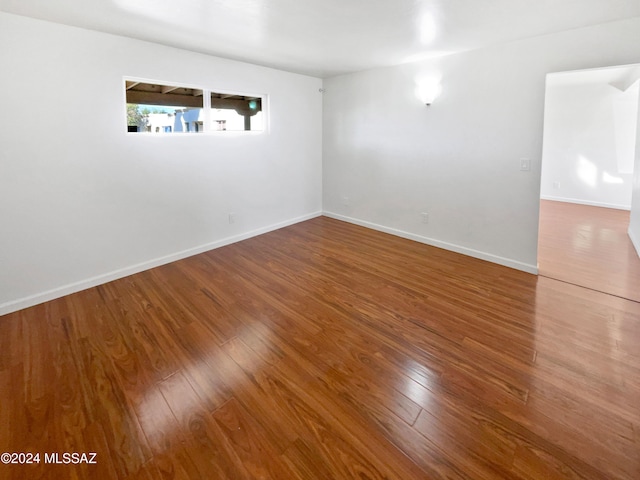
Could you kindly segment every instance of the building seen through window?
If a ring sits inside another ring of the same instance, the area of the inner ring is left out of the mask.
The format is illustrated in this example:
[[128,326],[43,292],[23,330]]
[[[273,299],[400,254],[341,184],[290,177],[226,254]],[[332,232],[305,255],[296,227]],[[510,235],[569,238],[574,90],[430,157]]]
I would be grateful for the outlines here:
[[215,92],[210,90],[125,80],[127,112],[127,132],[175,133],[196,133],[208,131],[263,131],[263,97]]

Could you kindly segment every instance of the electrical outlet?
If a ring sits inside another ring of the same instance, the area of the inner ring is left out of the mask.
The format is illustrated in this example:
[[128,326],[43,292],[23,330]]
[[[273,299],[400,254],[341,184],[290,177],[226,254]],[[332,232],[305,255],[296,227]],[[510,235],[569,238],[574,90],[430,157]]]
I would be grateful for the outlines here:
[[422,219],[422,223],[424,224],[428,224],[429,222],[429,214],[426,212],[422,212],[421,215]]
[[230,224],[234,224],[236,219],[236,213],[229,213],[228,218],[229,225]]
[[530,171],[531,167],[531,162],[529,158],[523,157],[524,158],[520,158],[520,170],[523,171]]
[[553,184],[553,188],[556,189],[560,189],[560,182],[558,181],[554,181]]
[[350,204],[350,198],[347,196],[342,196],[341,198],[341,202],[343,206],[349,206]]

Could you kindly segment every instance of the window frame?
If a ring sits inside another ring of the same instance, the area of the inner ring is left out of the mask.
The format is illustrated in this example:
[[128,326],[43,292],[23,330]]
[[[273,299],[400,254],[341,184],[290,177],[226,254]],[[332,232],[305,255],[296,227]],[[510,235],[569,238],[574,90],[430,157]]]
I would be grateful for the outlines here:
[[[122,82],[123,104],[125,124],[125,135],[160,137],[164,138],[190,136],[228,136],[269,134],[269,95],[262,93],[251,93],[222,89],[206,87],[199,85],[167,80],[160,80],[129,76],[122,76]],[[150,84],[161,86],[191,89],[202,91],[202,130],[193,130],[178,132],[172,131],[171,133],[146,131],[130,132],[127,120],[127,82]],[[211,98],[213,94],[259,98],[261,103],[262,125],[261,130],[215,130],[212,115]]]

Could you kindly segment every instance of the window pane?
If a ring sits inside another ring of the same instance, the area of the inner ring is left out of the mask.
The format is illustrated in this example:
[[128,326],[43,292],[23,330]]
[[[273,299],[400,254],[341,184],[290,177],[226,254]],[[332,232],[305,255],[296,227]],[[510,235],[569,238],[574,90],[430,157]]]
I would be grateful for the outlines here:
[[212,122],[211,129],[219,131],[251,131],[263,129],[262,114],[262,101],[261,97],[227,94],[215,92],[211,92],[211,116]]
[[127,107],[127,131],[134,132],[170,133],[195,132],[203,132],[203,90],[167,85],[138,82],[125,80]]

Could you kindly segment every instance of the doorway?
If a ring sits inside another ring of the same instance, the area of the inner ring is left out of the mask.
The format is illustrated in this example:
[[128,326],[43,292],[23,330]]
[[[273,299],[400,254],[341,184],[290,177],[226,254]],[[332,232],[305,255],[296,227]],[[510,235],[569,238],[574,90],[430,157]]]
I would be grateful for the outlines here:
[[640,65],[626,66],[549,74],[546,85],[541,187],[540,224],[538,243],[539,275],[551,278],[640,302],[640,260],[627,234],[633,184],[633,171],[637,136],[638,106],[640,99]]

